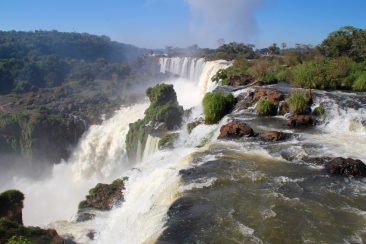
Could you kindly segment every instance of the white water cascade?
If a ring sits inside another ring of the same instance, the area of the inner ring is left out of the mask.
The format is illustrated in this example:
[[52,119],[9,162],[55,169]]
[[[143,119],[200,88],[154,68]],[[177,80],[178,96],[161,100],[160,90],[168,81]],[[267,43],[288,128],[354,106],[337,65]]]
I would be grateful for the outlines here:
[[[163,230],[167,211],[172,203],[179,195],[180,180],[179,171],[189,166],[190,154],[198,149],[194,147],[200,142],[185,143],[184,146],[170,151],[158,151],[158,138],[150,136],[142,152],[140,144],[140,153],[142,161],[136,165],[129,165],[125,150],[125,138],[129,128],[129,124],[143,117],[147,104],[141,104],[119,109],[113,117],[105,121],[100,125],[91,126],[81,139],[72,156],[68,161],[55,166],[50,176],[46,179],[37,181],[25,179],[16,179],[5,186],[1,186],[0,190],[12,188],[16,188],[24,192],[26,196],[24,214],[24,221],[26,225],[46,226],[49,222],[62,235],[72,234],[78,243],[88,243],[92,241],[85,236],[91,228],[97,232],[95,243],[139,243],[154,241]],[[178,102],[186,108],[194,107],[200,104],[204,94],[217,86],[211,80],[218,70],[228,67],[231,63],[224,61],[206,61],[202,59],[186,58],[161,58],[161,71],[175,74],[181,77],[170,81],[174,85],[178,98]],[[100,182],[110,184],[115,178],[128,176],[124,194],[125,200],[122,206],[91,221],[83,223],[77,223],[72,221],[77,211],[78,203],[85,198],[88,190]],[[188,138],[179,138],[184,142]],[[196,140],[201,140],[203,136]]]
[[[169,73],[178,76],[163,82],[169,83],[174,85],[174,88],[177,92],[178,103],[186,109],[188,109],[199,106],[201,103],[204,95],[208,92],[214,90],[217,84],[210,79],[221,69],[225,69],[231,65],[232,63],[224,60],[210,61],[206,61],[201,58],[189,58],[187,57],[183,58],[176,57],[172,58],[159,58],[160,68],[161,73]],[[198,113],[200,113],[200,109],[198,109]]]
[[156,137],[149,135],[148,136],[145,147],[142,157],[142,161],[144,161],[148,159],[148,157],[152,156],[157,150],[158,152],[158,147],[160,139],[159,137]]

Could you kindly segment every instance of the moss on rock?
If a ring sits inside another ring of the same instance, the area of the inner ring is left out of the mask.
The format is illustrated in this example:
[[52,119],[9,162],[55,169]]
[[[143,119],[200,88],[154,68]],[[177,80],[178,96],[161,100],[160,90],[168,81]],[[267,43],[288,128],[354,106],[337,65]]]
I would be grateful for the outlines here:
[[261,116],[275,116],[277,113],[277,108],[273,102],[267,99],[262,99],[257,103],[256,108],[256,113]]
[[129,160],[133,162],[137,161],[139,158],[138,154],[143,152],[144,150],[148,135],[160,136],[168,131],[176,129],[180,127],[183,119],[184,112],[183,107],[178,104],[176,93],[174,90],[173,85],[161,84],[147,89],[146,93],[150,100],[150,106],[145,112],[145,117],[129,125],[129,131],[126,138],[126,149]]
[[220,121],[223,117],[229,113],[230,113],[234,106],[236,101],[235,97],[230,93],[225,95],[221,93],[215,92],[211,93],[207,93],[204,98],[202,104],[203,102],[203,107],[205,118],[205,123],[208,124],[214,124]]

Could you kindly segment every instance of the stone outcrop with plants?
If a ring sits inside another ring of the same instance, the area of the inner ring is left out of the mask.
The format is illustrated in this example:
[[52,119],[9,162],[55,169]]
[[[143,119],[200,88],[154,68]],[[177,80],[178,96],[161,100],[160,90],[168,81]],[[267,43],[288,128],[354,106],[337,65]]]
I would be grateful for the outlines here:
[[174,90],[173,85],[160,84],[148,89],[146,93],[150,101],[150,105],[145,112],[145,117],[134,123],[130,124],[128,133],[126,139],[126,149],[129,160],[133,162],[138,160],[139,155],[137,154],[144,151],[144,150],[148,135],[151,135],[155,137],[160,137],[180,127],[183,119],[184,112],[183,107],[178,104],[176,93]]
[[70,153],[70,148],[76,145],[78,140],[86,129],[83,121],[70,117],[65,117],[58,115],[50,114],[46,111],[33,111],[35,112],[0,113],[0,153],[8,154],[21,155],[29,160],[49,161],[53,163],[59,163],[61,159],[67,159]]

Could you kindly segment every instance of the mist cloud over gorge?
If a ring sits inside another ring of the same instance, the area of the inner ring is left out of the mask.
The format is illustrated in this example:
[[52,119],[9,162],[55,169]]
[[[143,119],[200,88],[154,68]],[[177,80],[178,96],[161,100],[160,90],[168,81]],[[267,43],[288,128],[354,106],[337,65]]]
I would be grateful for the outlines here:
[[189,6],[192,14],[190,28],[193,36],[192,40],[201,46],[215,46],[218,39],[223,38],[226,42],[233,41],[250,42],[253,36],[257,31],[257,25],[255,15],[256,10],[263,4],[264,0],[185,0]]

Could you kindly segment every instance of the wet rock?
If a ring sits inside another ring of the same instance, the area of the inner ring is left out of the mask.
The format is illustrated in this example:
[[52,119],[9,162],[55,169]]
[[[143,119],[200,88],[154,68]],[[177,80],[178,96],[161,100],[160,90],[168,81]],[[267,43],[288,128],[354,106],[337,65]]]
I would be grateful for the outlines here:
[[256,102],[263,98],[267,99],[271,101],[276,105],[277,105],[282,101],[285,99],[285,95],[282,92],[272,88],[258,88],[254,93],[253,97],[253,101]]
[[227,124],[221,127],[220,132],[218,139],[231,138],[239,138],[245,136],[249,137],[254,136],[254,132],[252,128],[249,127],[246,123],[238,121],[234,121],[232,122]]
[[305,162],[318,165],[320,166],[324,166],[326,172],[332,175],[360,177],[365,177],[366,175],[366,165],[360,160],[354,160],[356,159],[337,157],[338,158],[324,157],[305,157],[301,159]]
[[293,115],[290,119],[288,123],[289,126],[296,127],[305,127],[314,125],[315,120],[314,122],[313,116],[309,115]]
[[278,111],[280,115],[284,115],[290,112],[290,109],[288,103],[285,101],[281,101],[279,104]]
[[265,141],[270,141],[275,142],[284,140],[289,138],[290,135],[287,133],[275,131],[263,131],[258,134],[258,136],[259,138]]
[[83,222],[94,219],[95,218],[95,214],[94,214],[87,212],[79,211],[77,215],[77,217],[76,221],[79,222]]
[[84,215],[88,209],[93,209],[105,211],[110,210],[116,205],[121,204],[124,199],[123,193],[124,187],[124,179],[117,179],[111,184],[103,184],[99,183],[93,188],[89,191],[89,195],[86,196],[86,200],[80,202],[78,214],[80,213],[78,219],[82,220],[86,219],[86,220],[90,219],[91,215],[90,214]]
[[191,133],[195,127],[196,128],[199,125],[204,123],[204,119],[203,118],[199,118],[201,119],[198,119],[194,121],[187,124],[187,129],[189,134],[191,134]]
[[349,176],[358,177],[365,177],[366,175],[366,165],[360,160],[356,160],[349,158],[343,158],[339,157],[333,159],[325,164],[325,170],[329,173],[333,175],[337,175],[346,176],[351,177]]

